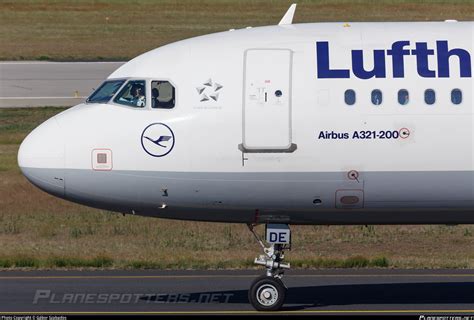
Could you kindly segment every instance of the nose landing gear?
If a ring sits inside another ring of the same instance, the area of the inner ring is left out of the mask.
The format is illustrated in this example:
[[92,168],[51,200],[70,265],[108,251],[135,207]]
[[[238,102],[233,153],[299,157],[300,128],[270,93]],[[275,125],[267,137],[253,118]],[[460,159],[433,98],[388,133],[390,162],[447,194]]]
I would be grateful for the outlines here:
[[291,233],[288,225],[284,224],[266,224],[266,242],[271,246],[266,246],[254,230],[254,225],[248,224],[249,229],[253,234],[257,241],[263,249],[264,254],[255,259],[254,264],[266,266],[266,274],[256,279],[252,284],[248,293],[249,301],[254,308],[259,311],[276,311],[280,309],[284,302],[287,289],[281,280],[283,276],[284,270],[290,268],[290,264],[283,263],[284,257],[284,250],[291,250]]

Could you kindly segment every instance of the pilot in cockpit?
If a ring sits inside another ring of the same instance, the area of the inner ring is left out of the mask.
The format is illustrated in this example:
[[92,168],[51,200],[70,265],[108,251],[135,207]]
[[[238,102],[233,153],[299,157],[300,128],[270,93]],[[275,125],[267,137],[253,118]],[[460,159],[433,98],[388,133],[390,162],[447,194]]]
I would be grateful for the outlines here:
[[158,99],[159,95],[159,92],[157,88],[153,88],[151,92],[152,92],[152,108],[157,108],[159,103]]
[[131,103],[139,107],[141,107],[145,106],[145,101],[144,90],[143,85],[139,84],[134,84],[131,89],[129,93],[133,96],[132,97]]

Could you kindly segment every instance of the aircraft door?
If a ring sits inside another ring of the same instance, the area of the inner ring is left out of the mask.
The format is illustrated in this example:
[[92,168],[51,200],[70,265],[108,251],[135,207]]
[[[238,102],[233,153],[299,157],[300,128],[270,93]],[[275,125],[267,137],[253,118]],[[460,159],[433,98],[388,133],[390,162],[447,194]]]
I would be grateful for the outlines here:
[[296,149],[296,145],[292,143],[292,109],[291,103],[292,51],[288,49],[250,49],[245,52],[244,75],[243,120],[243,132],[242,143],[238,148],[244,152],[292,152]]

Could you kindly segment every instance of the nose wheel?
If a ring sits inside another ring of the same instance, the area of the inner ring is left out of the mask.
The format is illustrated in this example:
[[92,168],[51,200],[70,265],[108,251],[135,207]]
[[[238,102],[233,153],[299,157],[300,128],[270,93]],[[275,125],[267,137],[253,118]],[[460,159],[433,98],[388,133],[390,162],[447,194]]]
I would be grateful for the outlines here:
[[266,275],[258,278],[253,282],[248,293],[248,298],[251,304],[256,310],[261,311],[275,311],[279,310],[282,306],[284,302],[286,293],[286,289],[281,279],[267,276]]
[[257,278],[252,284],[248,293],[248,297],[249,301],[254,308],[259,311],[276,311],[280,309],[284,303],[287,290],[281,279],[285,269],[289,269],[291,265],[283,263],[284,255],[284,250],[290,249],[290,230],[288,226],[283,224],[273,225],[266,225],[266,242],[270,245],[267,247],[254,230],[254,225],[248,225],[249,229],[253,234],[263,250],[264,254],[255,259],[254,263],[266,267],[266,275]]

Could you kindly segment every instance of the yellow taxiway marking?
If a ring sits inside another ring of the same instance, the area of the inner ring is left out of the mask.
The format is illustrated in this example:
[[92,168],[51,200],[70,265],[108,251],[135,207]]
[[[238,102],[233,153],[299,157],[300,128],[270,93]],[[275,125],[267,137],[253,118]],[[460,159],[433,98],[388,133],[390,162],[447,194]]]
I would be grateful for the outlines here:
[[415,310],[311,310],[263,312],[248,310],[236,310],[228,311],[230,310],[216,311],[145,311],[129,312],[131,311],[120,312],[116,311],[112,312],[105,311],[91,312],[57,311],[57,312],[2,312],[2,314],[9,314],[16,315],[14,314],[31,315],[87,315],[91,314],[104,315],[148,315],[171,314],[258,314],[256,313],[265,314],[279,314],[277,313],[286,314],[302,313],[323,314],[346,313],[413,313],[417,314],[448,313],[474,313],[474,310],[458,310],[454,309],[450,310],[442,309],[419,310],[413,309]]
[[[205,275],[146,275],[142,276],[138,275],[120,276],[82,275],[72,276],[0,276],[0,280],[20,280],[25,279],[29,280],[38,279],[183,279],[190,278],[188,279],[211,278],[252,278],[260,276],[259,274],[249,275],[210,275]],[[388,277],[386,278],[395,277],[474,277],[474,274],[319,274],[321,275],[313,274],[308,275],[287,275],[286,278],[326,278],[330,277],[341,278],[367,278]]]

